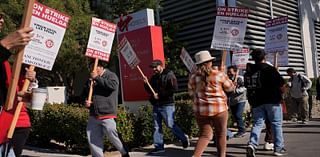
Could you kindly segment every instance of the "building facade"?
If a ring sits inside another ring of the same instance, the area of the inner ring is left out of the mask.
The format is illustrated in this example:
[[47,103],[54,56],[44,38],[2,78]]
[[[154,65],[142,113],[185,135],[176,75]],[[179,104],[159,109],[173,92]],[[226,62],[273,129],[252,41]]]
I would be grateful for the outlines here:
[[[244,44],[250,48],[264,48],[265,40],[265,21],[271,19],[271,17],[288,16],[289,63],[288,67],[279,67],[280,72],[285,76],[285,70],[289,67],[295,68],[298,72],[306,74],[310,78],[319,77],[320,55],[320,0],[245,0],[237,0],[236,3],[238,7],[246,7],[250,9],[245,39]],[[175,23],[183,24],[183,28],[178,32],[177,36],[178,40],[184,43],[186,48],[192,56],[197,51],[210,48],[214,27],[216,12],[216,0],[201,0],[197,1],[189,0],[164,0],[161,4],[161,9],[160,16],[161,20],[172,21]],[[212,54],[217,57],[219,63],[220,53]]]

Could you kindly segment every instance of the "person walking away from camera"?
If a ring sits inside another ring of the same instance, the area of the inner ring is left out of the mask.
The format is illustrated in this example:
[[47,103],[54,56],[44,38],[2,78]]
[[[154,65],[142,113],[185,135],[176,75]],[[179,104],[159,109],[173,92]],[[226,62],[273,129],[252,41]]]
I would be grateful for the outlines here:
[[200,157],[206,148],[213,136],[213,127],[215,130],[215,134],[217,141],[217,151],[218,157],[226,157],[226,144],[228,112],[227,97],[225,92],[230,92],[234,90],[234,86],[232,82],[227,75],[220,71],[212,68],[212,62],[215,58],[210,55],[209,51],[200,51],[195,54],[195,58],[197,67],[197,71],[191,75],[188,84],[188,91],[193,101],[193,109],[200,131],[200,136],[194,151],[193,156],[196,157]]
[[164,145],[163,137],[162,120],[164,120],[165,124],[172,132],[182,143],[183,148],[187,148],[190,143],[187,135],[175,124],[174,119],[175,110],[174,95],[175,92],[178,88],[177,80],[174,73],[170,70],[165,67],[164,63],[160,60],[156,59],[157,60],[153,60],[150,66],[153,70],[153,74],[149,82],[151,86],[156,94],[154,96],[150,88],[147,84],[148,78],[146,77],[143,78],[145,83],[145,90],[151,95],[149,100],[153,107],[153,117],[154,129],[153,140],[155,149],[148,153],[153,154],[161,153],[165,152]]
[[289,90],[290,96],[290,100],[292,112],[292,117],[291,117],[293,121],[297,121],[297,119],[301,119],[303,124],[306,124],[309,119],[309,115],[308,102],[309,96],[307,91],[311,88],[312,84],[311,80],[305,76],[301,74],[299,74],[292,68],[288,68],[286,71],[287,73],[290,77],[288,81]]
[[[1,129],[6,130],[4,127],[4,123],[11,125],[11,122],[5,121],[7,122],[2,121],[4,117],[4,112],[12,112],[14,115],[14,109],[7,111],[4,110],[3,107],[6,101],[7,94],[10,81],[11,77],[11,68],[10,64],[8,60],[11,55],[10,50],[16,50],[22,48],[27,45],[33,36],[31,27],[26,27],[13,32],[9,34],[0,40],[0,108],[1,116],[0,120],[2,125]],[[26,108],[26,104],[23,104],[21,111],[19,115],[14,133],[12,138],[9,142],[8,139],[4,139],[0,144],[0,157],[19,157],[22,153],[23,146],[24,146],[29,134],[31,125],[29,116]],[[28,89],[28,93],[22,92],[18,92],[18,101],[26,101],[29,96],[30,99],[30,90],[37,87],[36,78],[35,80],[36,72],[27,70],[25,76],[20,77],[18,83],[18,88],[22,86],[24,78],[29,80],[31,83]],[[0,11],[0,32],[2,31],[4,24],[5,20],[5,16],[4,12]],[[19,91],[19,89],[16,90]]]
[[92,157],[104,157],[104,147],[103,140],[106,134],[110,141],[122,155],[122,157],[130,157],[128,150],[124,146],[119,137],[117,132],[115,118],[117,118],[118,92],[119,84],[119,80],[116,74],[108,69],[104,68],[101,62],[99,62],[96,71],[91,72],[91,76],[85,85],[83,93],[83,97],[85,100],[88,95],[90,86],[90,81],[94,81],[93,86],[93,92],[92,101],[86,100],[85,105],[89,110],[89,116],[86,130],[89,145]]
[[235,88],[236,87],[234,91],[233,91],[228,94],[229,104],[231,111],[232,114],[237,124],[238,132],[233,136],[236,138],[245,136],[246,130],[245,131],[245,126],[243,118],[243,114],[245,106],[247,100],[246,95],[246,89],[244,85],[244,83],[243,76],[238,75],[237,72],[238,70],[236,66],[229,66],[227,69],[227,74],[229,78],[234,84]]
[[248,100],[252,108],[253,120],[253,124],[248,144],[246,153],[247,157],[255,157],[255,153],[257,148],[259,144],[259,140],[260,136],[264,123],[266,119],[271,123],[272,131],[274,135],[274,155],[279,156],[285,155],[286,151],[284,148],[284,144],[282,127],[283,115],[282,111],[282,107],[280,103],[282,99],[282,93],[285,87],[285,83],[284,80],[276,68],[266,63],[265,54],[264,50],[260,49],[254,49],[251,55],[252,59],[255,61],[255,64],[248,63],[245,75],[244,77]]

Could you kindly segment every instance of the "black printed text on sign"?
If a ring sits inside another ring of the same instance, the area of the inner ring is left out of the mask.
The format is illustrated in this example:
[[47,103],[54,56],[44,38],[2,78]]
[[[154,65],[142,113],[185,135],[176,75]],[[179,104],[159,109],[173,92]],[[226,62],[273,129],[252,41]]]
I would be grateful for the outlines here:
[[54,63],[63,39],[70,17],[60,12],[46,6],[35,1],[33,8],[33,12],[32,14],[30,26],[34,28],[34,36],[31,42],[26,46],[23,59],[23,63],[35,66],[43,69],[50,70],[52,69]]

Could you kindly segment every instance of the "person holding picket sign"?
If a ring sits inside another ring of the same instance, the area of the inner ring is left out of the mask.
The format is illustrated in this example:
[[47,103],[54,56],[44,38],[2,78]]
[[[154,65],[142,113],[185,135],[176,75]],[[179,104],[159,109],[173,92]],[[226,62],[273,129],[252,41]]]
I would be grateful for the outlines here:
[[188,85],[188,90],[191,97],[194,103],[193,105],[193,109],[200,131],[200,136],[194,151],[193,157],[200,157],[213,137],[213,131],[212,127],[216,128],[215,129],[215,134],[217,141],[217,157],[225,157],[226,155],[227,128],[228,112],[227,97],[225,92],[229,92],[234,91],[234,86],[232,82],[224,72],[217,70],[212,67],[212,62],[216,57],[212,57],[209,51],[201,51],[197,53],[196,52],[195,56],[197,68],[196,72],[192,74],[189,80]]
[[[5,102],[11,77],[11,68],[8,60],[11,55],[10,50],[14,50],[22,48],[27,45],[33,36],[31,27],[26,27],[13,32],[8,35],[0,40],[0,112],[0,122],[2,126],[1,136],[0,143],[0,157],[19,157],[22,152],[22,148],[24,145],[29,134],[31,125],[29,116],[27,112],[26,105],[24,104],[19,115],[15,131],[11,140],[7,139],[7,132],[2,132],[8,129],[3,127],[10,122],[3,120],[7,120],[6,115],[15,111],[16,110],[5,111],[3,107]],[[27,70],[24,76],[20,77],[20,86],[23,78],[27,79],[31,82],[34,82],[36,74],[35,71]],[[18,94],[18,101],[25,101],[29,94],[30,93],[20,92]],[[4,12],[0,11],[0,32],[3,28],[5,15]],[[38,84],[32,84],[28,87],[36,87]],[[30,92],[31,88],[28,89]]]
[[155,149],[148,153],[152,154],[156,154],[165,152],[164,146],[162,124],[162,118],[166,125],[172,132],[182,143],[183,148],[187,148],[190,145],[188,136],[184,134],[184,132],[175,124],[174,119],[175,109],[174,100],[173,96],[178,87],[176,78],[173,72],[165,67],[164,63],[161,60],[157,59],[155,61],[154,59],[149,67],[153,69],[154,75],[151,77],[150,82],[151,87],[154,89],[155,95],[147,84],[148,82],[148,78],[144,76],[143,78],[145,83],[145,90],[151,95],[149,100],[153,107],[153,115],[154,129],[153,140]]
[[88,139],[89,146],[93,157],[104,157],[103,149],[104,145],[103,143],[104,135],[107,135],[110,141],[118,150],[122,155],[122,157],[130,157],[128,150],[125,148],[120,139],[116,127],[116,123],[114,119],[117,118],[118,92],[119,84],[119,80],[116,74],[108,69],[104,68],[103,63],[99,62],[96,69],[91,73],[91,77],[85,85],[83,92],[83,97],[85,100],[88,95],[91,81],[94,81],[93,86],[93,101],[87,100],[85,101],[85,105],[89,110],[89,117],[86,130]]

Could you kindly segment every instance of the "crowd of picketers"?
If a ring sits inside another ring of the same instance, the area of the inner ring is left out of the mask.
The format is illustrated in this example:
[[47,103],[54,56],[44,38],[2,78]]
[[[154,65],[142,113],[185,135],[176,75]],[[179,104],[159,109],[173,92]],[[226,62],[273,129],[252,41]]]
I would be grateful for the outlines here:
[[[266,62],[264,49],[254,49],[250,55],[254,63],[248,63],[244,75],[239,75],[237,66],[229,66],[225,74],[225,69],[216,67],[211,63],[216,59],[207,51],[199,51],[194,56],[197,69],[191,73],[188,83],[188,92],[192,98],[194,115],[200,131],[198,140],[193,153],[193,157],[200,157],[213,138],[217,149],[217,156],[226,157],[227,138],[242,138],[246,133],[246,127],[243,118],[243,114],[246,103],[250,104],[252,126],[246,151],[247,157],[255,157],[256,148],[258,147],[261,132],[266,126],[265,149],[273,151],[275,156],[287,155],[284,143],[282,127],[283,119],[283,93],[289,92],[290,102],[290,114],[292,121],[307,124],[311,116],[309,109],[309,96],[308,91],[312,85],[310,79],[303,75],[298,73],[292,68],[288,68],[286,72],[290,77],[287,83],[275,67]],[[123,157],[129,157],[129,151],[123,144],[118,135],[115,119],[117,115],[119,80],[116,74],[99,63],[96,70],[91,72],[87,82],[84,86],[83,94],[85,107],[89,109],[89,116],[86,130],[89,146],[93,157],[104,157],[103,138],[106,135],[114,146],[119,150]],[[161,60],[153,60],[150,66],[154,73],[150,79],[144,76],[142,80],[145,84],[145,89],[150,95],[150,102],[153,107],[152,111],[154,128],[153,143],[155,148],[149,154],[155,154],[165,152],[163,137],[162,121],[182,143],[183,149],[190,146],[189,138],[174,122],[175,105],[173,96],[178,87],[177,80],[173,71],[168,69]],[[0,88],[0,98],[2,107],[4,104],[11,76],[11,69],[8,60],[11,55],[11,50],[22,48],[32,39],[32,28],[26,27],[11,33],[0,40]],[[0,157],[20,157],[23,147],[30,132],[30,120],[25,103],[19,116],[17,125],[12,139],[1,139]],[[29,89],[37,87],[36,72],[27,69],[21,77],[32,82]],[[227,127],[229,109],[237,125],[237,133],[232,133]],[[18,93],[18,101],[23,102],[28,100],[30,92]],[[93,101],[86,100],[91,85],[93,89]],[[4,25],[4,13],[0,12],[0,31]],[[0,121],[7,111],[1,107]],[[320,90],[319,82],[316,89]]]

